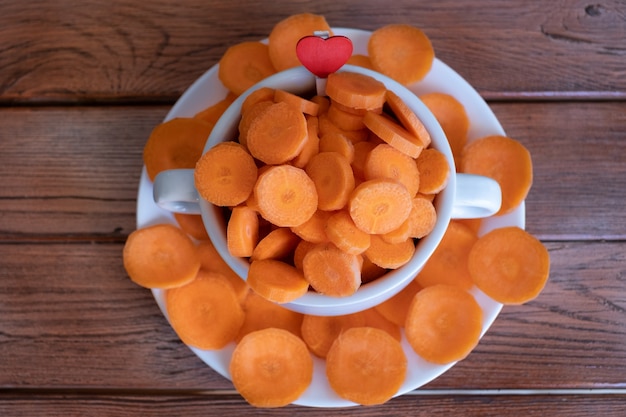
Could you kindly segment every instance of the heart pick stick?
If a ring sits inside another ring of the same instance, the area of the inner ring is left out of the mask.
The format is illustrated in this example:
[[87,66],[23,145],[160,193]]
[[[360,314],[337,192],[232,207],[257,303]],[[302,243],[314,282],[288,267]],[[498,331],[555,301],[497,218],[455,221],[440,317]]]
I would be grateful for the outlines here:
[[300,39],[296,46],[296,53],[298,58],[304,67],[317,77],[317,86],[318,94],[324,95],[325,85],[325,81],[329,74],[335,72],[345,64],[352,54],[353,48],[351,40],[344,36],[328,36],[328,32],[315,32],[315,35],[307,36]]

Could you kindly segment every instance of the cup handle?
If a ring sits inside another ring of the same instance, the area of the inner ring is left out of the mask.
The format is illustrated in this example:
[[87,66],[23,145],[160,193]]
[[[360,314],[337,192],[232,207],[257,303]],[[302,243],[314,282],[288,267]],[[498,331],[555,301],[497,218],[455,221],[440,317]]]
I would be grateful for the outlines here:
[[454,204],[451,217],[454,219],[462,219],[481,218],[488,217],[495,214],[500,210],[502,197],[500,186],[494,179],[483,176],[470,174],[456,173],[456,190]]
[[200,198],[194,184],[194,169],[173,169],[160,172],[155,178],[153,186],[153,197],[156,204],[163,209],[174,213],[195,214],[201,214],[200,203],[199,205]]

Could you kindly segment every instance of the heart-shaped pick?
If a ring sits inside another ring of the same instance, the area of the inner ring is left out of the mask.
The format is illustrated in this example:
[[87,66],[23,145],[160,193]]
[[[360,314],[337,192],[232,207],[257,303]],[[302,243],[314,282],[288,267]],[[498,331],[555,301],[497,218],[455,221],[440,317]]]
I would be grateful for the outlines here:
[[318,77],[325,78],[331,73],[336,71],[347,62],[352,54],[353,48],[351,40],[344,36],[333,36],[326,38],[312,35],[304,37],[297,42],[296,49],[297,57],[305,68]]

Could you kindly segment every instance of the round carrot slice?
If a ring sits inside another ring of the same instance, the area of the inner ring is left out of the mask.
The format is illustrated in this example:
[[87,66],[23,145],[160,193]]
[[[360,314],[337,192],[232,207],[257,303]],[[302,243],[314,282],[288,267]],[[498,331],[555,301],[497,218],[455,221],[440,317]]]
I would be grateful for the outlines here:
[[408,236],[415,238],[421,238],[429,234],[433,230],[437,220],[437,213],[432,201],[419,195],[412,200],[412,208],[408,220],[410,231]]
[[251,256],[258,242],[259,236],[259,224],[257,212],[246,206],[237,206],[232,210],[230,218],[227,225],[227,247],[231,255],[237,257],[247,257]]
[[413,158],[417,158],[424,147],[420,138],[412,134],[398,123],[388,117],[373,112],[369,112],[364,115],[363,121],[369,130],[385,142],[402,152]]
[[257,178],[257,168],[253,158],[240,144],[233,142],[224,142],[216,145],[205,153],[196,164],[194,175],[195,187],[202,198],[218,206],[235,206],[245,201],[251,193]]
[[482,310],[472,295],[465,290],[455,286],[440,284],[423,289],[416,294],[409,309],[405,326],[405,333],[407,340],[417,354],[430,362],[438,364],[447,364],[465,358],[478,343],[482,329]]
[[267,259],[281,259],[286,257],[293,252],[300,240],[298,236],[292,232],[289,228],[282,228],[278,227],[270,232],[258,242],[252,253],[251,261]]
[[419,192],[423,194],[436,194],[443,190],[447,184],[450,173],[450,168],[447,159],[443,153],[434,148],[428,148],[423,150],[417,158],[416,163],[420,177]]
[[360,275],[361,264],[357,256],[342,251],[331,243],[327,242],[318,244],[307,251],[303,259],[302,264],[304,276],[309,283],[318,293],[333,297],[343,297],[351,295],[355,293],[361,284],[361,273]]
[[202,349],[220,349],[235,339],[244,321],[244,314],[234,289],[224,276],[216,272],[200,271],[197,278],[185,286],[167,290],[166,295],[166,307],[169,319],[173,328],[184,343]]
[[198,243],[197,248],[200,255],[201,263],[201,270],[217,272],[226,277],[235,290],[237,297],[242,302],[249,290],[249,288],[245,280],[244,280],[235,272],[234,272],[221,256],[210,240],[204,240]]
[[333,214],[331,211],[317,210],[309,220],[299,226],[292,227],[291,230],[302,239],[314,243],[320,243],[328,241],[325,228],[328,220]]
[[124,266],[131,280],[142,287],[149,288],[172,288],[187,284],[195,278],[200,268],[200,258],[195,245],[189,236],[176,226],[169,224],[158,224],[134,230],[128,237],[123,250],[123,260]]
[[318,208],[318,197],[315,184],[304,170],[288,165],[279,165],[270,167],[260,175],[254,188],[255,195],[261,215],[267,220],[278,227],[287,227],[298,226],[310,219]]
[[350,328],[358,327],[362,327],[366,325],[366,316],[356,313],[337,316],[325,316],[305,315],[303,319],[301,331],[303,339],[313,354],[321,358],[325,358],[332,345],[339,335]]
[[268,300],[278,303],[287,303],[295,300],[305,294],[308,290],[309,284],[300,271],[291,265],[278,260],[270,259],[252,261],[248,272],[247,283],[258,294]]
[[392,180],[386,179],[373,179],[360,184],[351,195],[349,202],[349,209],[351,217],[359,229],[372,234],[380,234],[389,232],[399,227],[409,216],[411,209],[411,195],[404,186]]
[[262,297],[253,291],[249,291],[243,302],[243,307],[245,314],[245,319],[237,337],[237,343],[246,335],[254,331],[269,328],[280,328],[289,331],[300,338],[301,334],[301,327],[303,318],[303,314],[285,308]]
[[479,238],[471,250],[468,263],[469,271],[476,286],[493,299],[504,304],[521,304],[536,298],[544,287],[549,277],[550,261],[549,254],[546,248],[537,238],[520,228],[511,226],[493,230]]
[[240,95],[253,85],[276,72],[270,59],[268,45],[257,41],[246,41],[231,46],[226,50],[219,61],[218,74],[218,78],[226,88],[236,95]]
[[421,121],[411,109],[397,94],[390,90],[388,90],[386,94],[386,101],[392,112],[400,122],[402,126],[415,136],[420,139],[425,148],[430,145],[432,140],[428,131]]
[[367,75],[347,71],[345,72],[335,72],[328,75],[326,87],[326,94],[333,100],[347,107],[370,110],[379,109],[384,105],[386,92],[386,88],[383,83]]
[[406,320],[410,306],[415,296],[422,288],[416,280],[414,279],[403,289],[392,297],[376,306],[375,309],[384,317],[393,323],[401,327],[405,327]]
[[390,269],[396,269],[405,264],[411,259],[415,252],[415,242],[411,239],[407,239],[399,243],[390,243],[384,240],[382,236],[378,235],[372,235],[370,245],[365,252],[366,257],[375,264],[383,268]]
[[328,218],[325,227],[325,232],[327,237],[333,244],[346,253],[357,255],[363,253],[370,245],[370,234],[363,231],[356,226],[349,213],[344,210],[335,212]]
[[354,189],[355,183],[353,172],[349,162],[344,156],[336,152],[321,152],[313,156],[305,168],[306,172],[315,185],[318,197],[318,208],[322,210],[330,211],[342,209],[347,203],[351,193]]
[[415,160],[407,155],[388,144],[384,143],[378,145],[370,151],[365,163],[365,178],[368,180],[380,178],[385,178],[394,180],[405,186],[411,196],[415,196],[420,186],[420,173]]
[[297,400],[311,383],[313,375],[313,361],[305,343],[299,337],[284,329],[271,328],[250,332],[238,343],[232,354],[229,370],[234,386],[247,402],[256,407],[268,408],[285,406]]
[[364,405],[372,405],[381,404],[387,401],[395,395],[404,381],[407,369],[407,360],[400,343],[385,331],[377,328],[369,327],[350,328],[342,333],[333,344],[326,358],[326,374],[331,387],[342,398]]
[[439,123],[447,138],[453,154],[456,159],[461,156],[463,149],[466,144],[470,121],[463,104],[451,95],[438,92],[433,92],[419,96],[420,100],[426,105],[433,114]]

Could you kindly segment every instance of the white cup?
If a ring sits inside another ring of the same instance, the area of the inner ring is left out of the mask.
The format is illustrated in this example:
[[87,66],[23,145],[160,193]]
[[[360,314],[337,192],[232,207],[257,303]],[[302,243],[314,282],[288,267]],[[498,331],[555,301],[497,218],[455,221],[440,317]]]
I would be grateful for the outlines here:
[[[327,316],[348,314],[372,307],[388,299],[404,288],[416,275],[438,246],[451,219],[488,217],[498,212],[501,204],[501,191],[497,182],[488,177],[456,173],[453,156],[447,139],[437,120],[416,95],[399,83],[381,74],[361,67],[345,65],[339,71],[356,72],[370,76],[380,81],[402,99],[420,119],[431,136],[431,146],[444,154],[448,162],[451,174],[446,187],[439,193],[434,202],[437,214],[437,222],[431,233],[417,242],[415,253],[409,262],[396,270],[391,270],[381,277],[360,287],[355,294],[347,297],[329,297],[310,291],[298,299],[282,306],[301,313]],[[245,281],[249,266],[248,259],[230,256],[226,242],[226,224],[222,208],[214,206],[199,196],[194,186],[193,169],[177,169],[160,172],[154,180],[154,199],[159,206],[169,211],[201,215],[209,236],[220,255],[235,272]],[[236,139],[242,103],[251,92],[262,87],[280,88],[296,94],[315,92],[316,78],[302,66],[280,72],[261,81],[236,99],[224,113],[214,127],[205,145],[204,152],[221,142]]]

